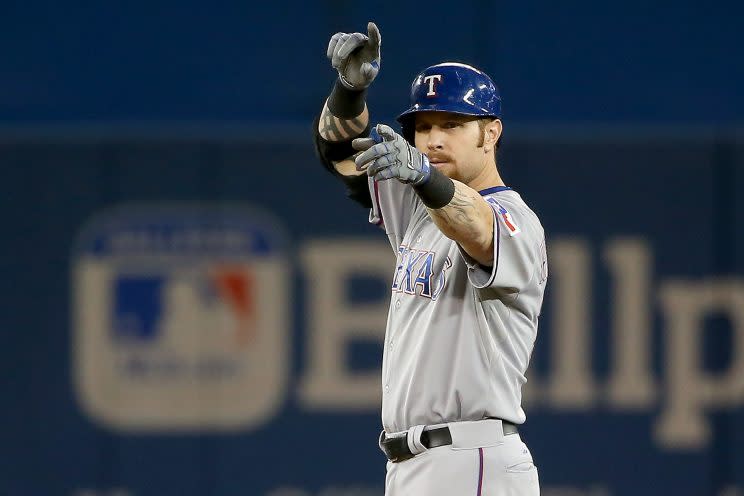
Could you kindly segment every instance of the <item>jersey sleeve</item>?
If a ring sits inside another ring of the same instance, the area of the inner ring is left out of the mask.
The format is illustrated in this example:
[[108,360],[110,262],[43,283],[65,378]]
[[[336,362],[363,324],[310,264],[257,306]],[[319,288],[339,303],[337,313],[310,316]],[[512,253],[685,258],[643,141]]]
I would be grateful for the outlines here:
[[484,197],[491,207],[494,217],[494,261],[492,267],[485,267],[471,257],[459,246],[459,250],[468,268],[468,277],[471,284],[477,289],[492,288],[503,288],[511,292],[522,292],[534,277],[541,281],[547,277],[547,259],[545,249],[544,231],[537,218],[526,206],[510,203],[490,197]]
[[393,179],[381,181],[376,181],[370,177],[368,183],[372,204],[368,221],[383,228],[390,239],[391,245],[396,252],[402,241],[414,211],[420,201],[414,191],[412,187]]

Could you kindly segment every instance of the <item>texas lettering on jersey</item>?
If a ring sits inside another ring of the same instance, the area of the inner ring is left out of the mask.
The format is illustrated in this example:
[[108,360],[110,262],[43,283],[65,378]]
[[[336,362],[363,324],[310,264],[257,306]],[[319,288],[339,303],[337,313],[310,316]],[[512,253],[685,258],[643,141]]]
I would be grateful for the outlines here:
[[441,293],[447,283],[447,271],[452,267],[452,262],[447,255],[442,269],[434,281],[434,268],[436,264],[436,253],[431,251],[414,249],[401,245],[398,250],[398,261],[393,279],[392,292],[411,294],[429,298],[435,301]]

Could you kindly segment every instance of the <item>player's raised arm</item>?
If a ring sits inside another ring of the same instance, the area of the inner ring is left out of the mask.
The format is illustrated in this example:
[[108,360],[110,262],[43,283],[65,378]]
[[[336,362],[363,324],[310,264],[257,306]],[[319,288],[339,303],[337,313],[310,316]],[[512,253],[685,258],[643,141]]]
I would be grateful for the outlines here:
[[[380,64],[380,33],[374,22],[369,22],[366,36],[362,33],[336,33],[330,40],[327,51],[327,56],[338,73],[338,77],[318,119],[316,134],[316,148],[321,159],[328,168],[340,174],[342,178],[362,175],[356,169],[351,158],[355,151],[351,145],[352,139],[362,136],[367,136],[369,132],[369,116],[366,104],[367,89],[379,72]],[[350,187],[349,181],[345,180]]]

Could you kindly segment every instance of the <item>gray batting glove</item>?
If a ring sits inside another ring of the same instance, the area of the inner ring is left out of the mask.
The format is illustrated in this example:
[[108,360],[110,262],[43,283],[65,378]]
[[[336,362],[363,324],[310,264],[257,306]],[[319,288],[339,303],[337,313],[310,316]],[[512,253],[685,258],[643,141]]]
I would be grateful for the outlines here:
[[364,170],[377,181],[395,178],[403,183],[418,185],[429,179],[431,167],[427,157],[413,147],[400,135],[396,133],[388,125],[378,124],[372,129],[368,138],[357,138],[352,141],[352,146],[356,151],[364,151],[355,158],[355,163],[357,170]]
[[353,33],[336,33],[330,40],[327,51],[327,56],[331,61],[333,67],[337,69],[340,81],[349,89],[360,90],[369,86],[379,72],[381,57],[380,52],[381,38],[379,30],[373,22],[368,22],[368,35],[357,32]]

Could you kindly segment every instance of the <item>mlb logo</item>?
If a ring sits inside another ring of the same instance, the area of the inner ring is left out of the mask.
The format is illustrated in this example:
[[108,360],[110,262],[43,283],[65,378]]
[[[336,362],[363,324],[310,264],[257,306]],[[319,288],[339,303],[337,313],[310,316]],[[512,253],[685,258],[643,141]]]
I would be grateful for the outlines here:
[[[187,335],[202,341],[205,346],[220,345],[227,347],[247,348],[255,338],[257,314],[255,295],[255,275],[251,266],[222,266],[215,264],[200,269],[177,267],[165,274],[123,274],[114,281],[113,292],[113,331],[119,341],[154,346],[172,341],[171,347],[187,342]],[[208,339],[201,335],[214,332]]]
[[249,210],[143,207],[122,209],[99,218],[85,229],[76,247],[73,264],[73,315],[75,384],[82,407],[94,420],[116,429],[132,431],[211,430],[250,429],[266,421],[278,409],[288,376],[289,326],[287,311],[289,304],[286,244],[280,226]]

